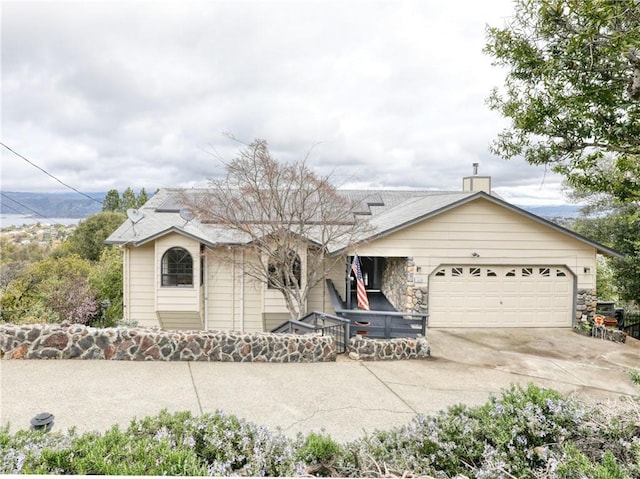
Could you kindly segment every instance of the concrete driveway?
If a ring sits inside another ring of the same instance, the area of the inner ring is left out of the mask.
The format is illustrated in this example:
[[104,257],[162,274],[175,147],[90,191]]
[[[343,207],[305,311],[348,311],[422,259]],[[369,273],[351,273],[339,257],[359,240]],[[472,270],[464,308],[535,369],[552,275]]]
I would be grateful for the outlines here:
[[640,368],[640,341],[629,339],[626,345],[580,336],[567,329],[550,330],[546,329],[434,329],[427,332],[432,351],[432,359],[391,362],[359,362],[341,356],[336,363],[296,364],[171,362],[146,362],[59,360],[0,360],[0,424],[9,423],[11,430],[28,428],[30,419],[41,411],[55,414],[55,431],[76,427],[78,431],[96,430],[103,431],[115,424],[126,427],[132,418],[156,414],[163,408],[173,411],[189,410],[196,414],[221,410],[292,435],[323,429],[339,441],[355,439],[376,429],[387,429],[408,422],[416,413],[432,413],[457,403],[476,405],[514,383],[527,384],[531,382],[567,393],[576,393],[591,401],[617,401],[623,396],[640,394],[640,388],[630,381],[627,371]]

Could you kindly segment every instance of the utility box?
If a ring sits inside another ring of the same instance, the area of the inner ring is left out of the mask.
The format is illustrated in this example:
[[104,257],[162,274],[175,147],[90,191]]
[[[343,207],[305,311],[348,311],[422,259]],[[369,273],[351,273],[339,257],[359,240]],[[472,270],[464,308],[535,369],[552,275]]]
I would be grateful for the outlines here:
[[615,311],[615,302],[611,301],[598,301],[596,307],[596,312],[603,315],[607,316],[614,317]]

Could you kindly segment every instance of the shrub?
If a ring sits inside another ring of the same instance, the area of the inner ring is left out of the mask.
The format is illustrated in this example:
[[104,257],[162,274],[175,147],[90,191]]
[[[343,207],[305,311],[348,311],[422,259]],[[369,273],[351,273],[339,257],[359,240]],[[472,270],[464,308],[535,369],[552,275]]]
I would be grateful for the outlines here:
[[303,445],[299,448],[295,456],[299,460],[308,465],[305,473],[310,474],[324,476],[335,476],[339,475],[333,465],[342,453],[342,449],[340,445],[334,441],[331,437],[325,434],[311,433],[306,437]]
[[516,385],[479,407],[458,405],[430,416],[419,415],[406,425],[387,431],[377,431],[361,439],[341,445],[325,434],[312,433],[304,437],[290,438],[222,412],[195,417],[189,412],[170,413],[163,411],[158,415],[133,421],[124,432],[115,427],[103,434],[91,433],[81,435],[20,431],[12,435],[6,429],[0,429],[0,473],[62,473],[67,474],[267,476],[325,475],[362,477],[425,476],[439,477],[510,478],[580,479],[585,478],[640,478],[640,408],[635,400],[629,399],[628,408],[589,406],[575,398],[566,398],[554,391],[531,385],[525,388]]
[[22,472],[36,474],[47,473],[51,474],[116,475],[205,475],[207,471],[195,454],[189,448],[177,448],[169,441],[163,438],[132,437],[115,427],[103,435],[96,433],[88,433],[72,441],[69,446],[55,449],[44,449],[38,461],[27,462]]
[[68,446],[75,437],[75,433],[70,430],[67,434],[53,433],[46,433],[39,431],[19,431],[14,434],[10,434],[7,426],[0,428],[0,474],[13,474],[24,472],[24,467],[25,463],[32,463],[38,461],[43,450],[54,450]]
[[[599,464],[606,450],[624,466],[619,466],[629,474],[634,470],[631,465],[637,463],[637,450],[640,446],[640,439],[634,436],[632,418],[608,417],[598,408],[588,408],[576,399],[565,399],[557,392],[530,385],[525,388],[513,386],[499,397],[492,398],[483,406],[472,408],[462,405],[455,406],[431,416],[418,416],[407,425],[390,431],[380,431],[346,446],[354,468],[344,470],[348,474],[373,476],[391,472],[396,475],[411,474],[452,477],[462,475],[479,478],[514,477],[522,478],[555,477],[558,464],[567,459],[565,444],[575,444],[590,464]],[[592,442],[594,437],[600,439],[595,448]]]
[[132,422],[127,433],[139,437],[159,437],[167,440],[176,447],[183,447],[192,450],[205,466],[208,474],[221,476],[226,475],[280,476],[293,475],[305,468],[297,463],[293,460],[297,444],[280,433],[274,433],[265,427],[256,425],[219,411],[213,414],[206,414],[197,418],[186,412],[171,414],[163,410],[158,416]]

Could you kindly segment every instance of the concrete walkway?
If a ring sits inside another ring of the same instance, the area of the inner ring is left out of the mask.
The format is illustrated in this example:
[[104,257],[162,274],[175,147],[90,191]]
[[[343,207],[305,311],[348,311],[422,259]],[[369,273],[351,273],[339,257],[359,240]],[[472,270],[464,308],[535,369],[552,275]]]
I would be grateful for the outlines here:
[[640,368],[640,341],[631,339],[621,344],[580,336],[569,330],[515,329],[507,330],[435,329],[428,332],[433,358],[421,361],[375,362],[353,361],[343,356],[335,363],[299,364],[88,361],[74,360],[0,361],[0,424],[9,423],[11,430],[28,429],[30,419],[38,413],[49,412],[55,415],[54,431],[75,427],[80,431],[96,430],[103,431],[115,424],[126,427],[132,418],[156,414],[163,408],[173,411],[189,410],[196,414],[221,410],[273,428],[278,427],[289,436],[323,429],[339,441],[355,439],[376,429],[387,429],[406,423],[417,413],[432,413],[457,403],[479,405],[513,383],[527,384],[531,382],[567,393],[576,393],[595,401],[618,401],[621,396],[640,394],[640,388],[630,381],[627,371]]

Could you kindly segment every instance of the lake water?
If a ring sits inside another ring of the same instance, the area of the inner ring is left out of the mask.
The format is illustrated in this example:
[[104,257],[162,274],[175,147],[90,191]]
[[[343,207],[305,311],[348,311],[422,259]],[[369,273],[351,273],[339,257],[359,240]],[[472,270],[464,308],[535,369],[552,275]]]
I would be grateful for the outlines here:
[[59,224],[67,226],[79,223],[83,218],[42,218],[34,216],[30,216],[14,214],[2,214],[0,217],[0,228],[3,228],[13,226],[32,225],[37,223],[50,225]]

